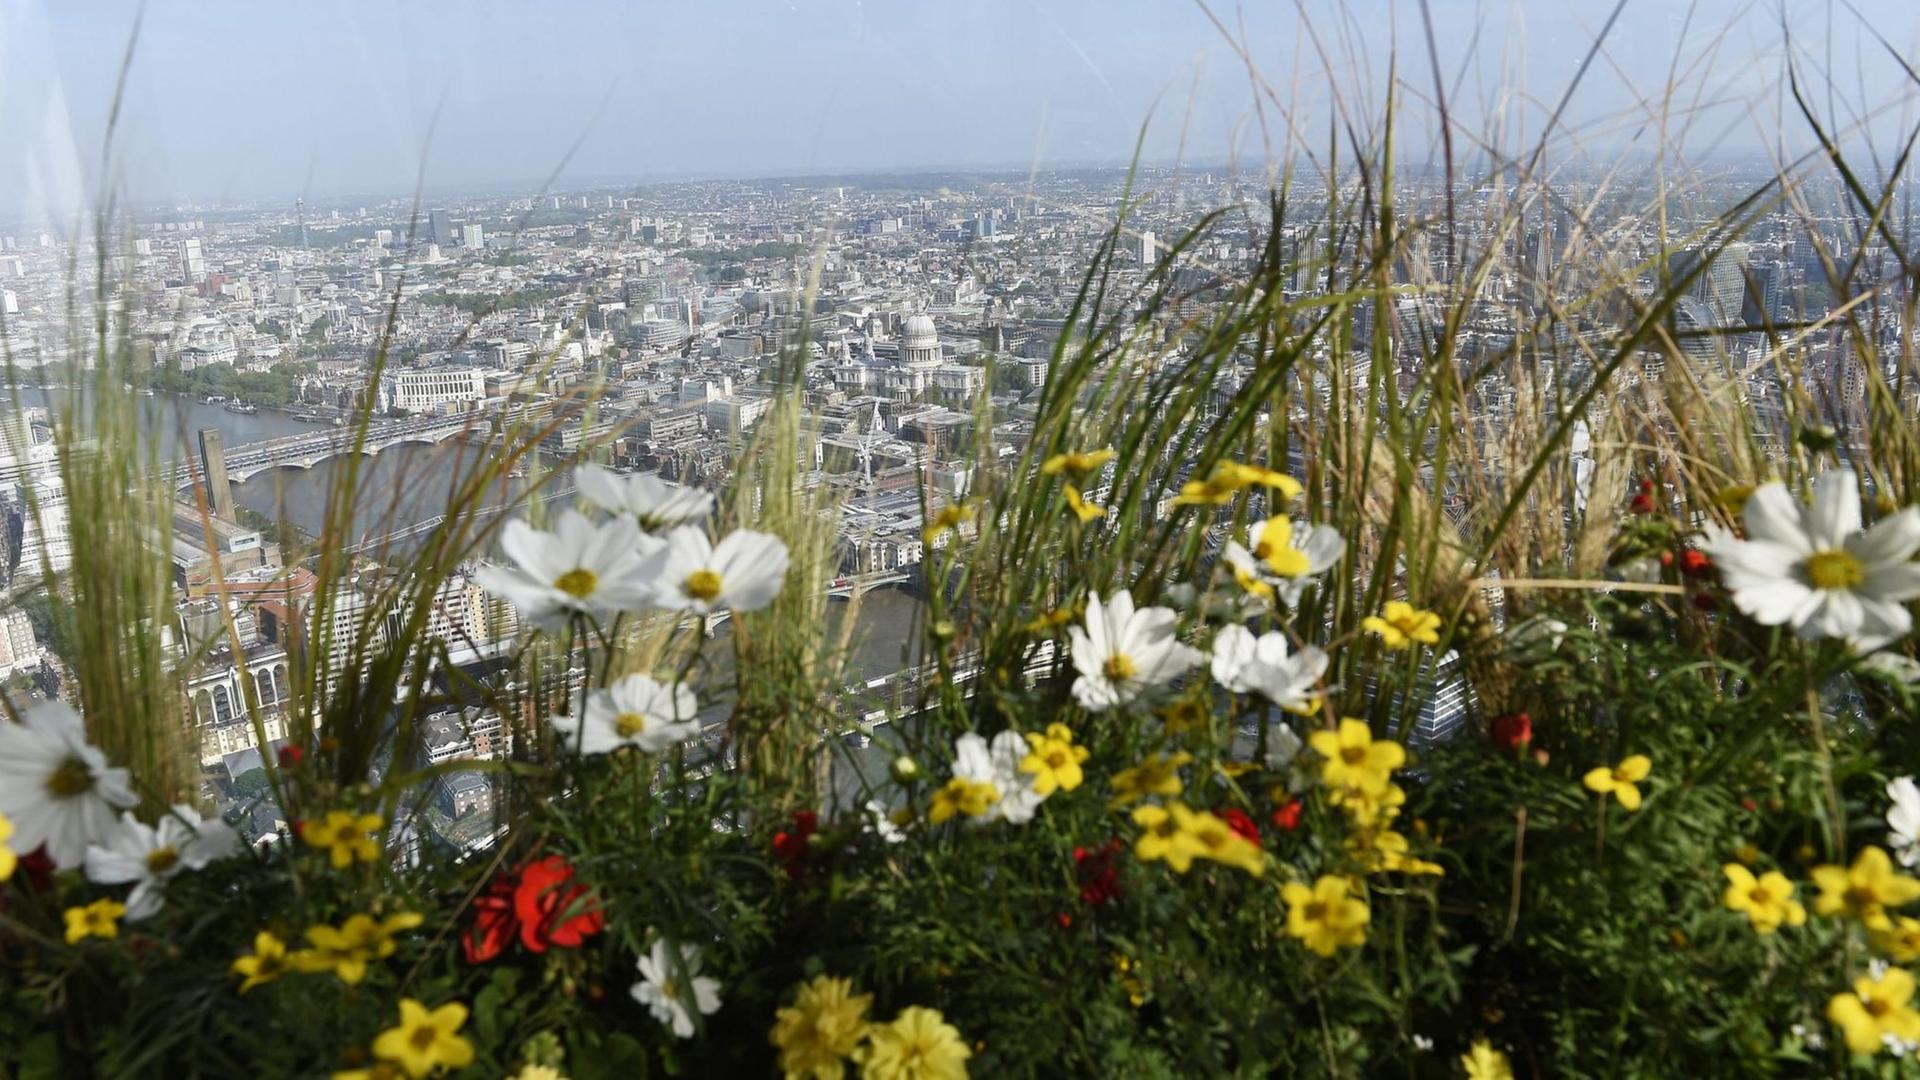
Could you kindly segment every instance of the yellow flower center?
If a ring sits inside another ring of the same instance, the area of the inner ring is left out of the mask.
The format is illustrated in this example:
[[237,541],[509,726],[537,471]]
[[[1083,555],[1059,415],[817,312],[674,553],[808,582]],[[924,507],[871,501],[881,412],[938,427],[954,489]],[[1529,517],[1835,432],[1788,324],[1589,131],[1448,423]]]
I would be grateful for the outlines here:
[[694,571],[688,575],[683,584],[684,591],[693,598],[703,602],[711,602],[718,597],[722,589],[722,579],[719,574],[709,569],[702,568]]
[[179,863],[180,859],[178,852],[172,846],[164,846],[155,849],[146,856],[146,865],[150,873],[156,875],[163,874],[171,870]]
[[618,734],[624,738],[631,738],[643,732],[648,726],[646,717],[642,714],[631,712],[622,712],[614,718],[613,725]]
[[414,1029],[410,1037],[411,1044],[418,1050],[425,1051],[433,1047],[437,1039],[437,1029],[429,1025],[423,1025]]
[[1844,892],[1844,900],[1849,906],[1857,908],[1864,908],[1878,903],[1877,891],[1870,885],[1864,884],[1853,884]]
[[1303,915],[1306,920],[1316,922],[1325,920],[1327,916],[1327,908],[1324,902],[1316,900],[1306,904],[1303,909]]
[[1069,763],[1070,754],[1066,748],[1056,746],[1048,750],[1043,756],[1043,760],[1050,769],[1060,769]]
[[1865,578],[1865,568],[1858,558],[1845,550],[1830,550],[1816,553],[1806,560],[1805,569],[1808,579],[1814,587],[1825,590],[1838,589],[1849,589],[1859,586]]
[[597,573],[583,567],[567,571],[558,577],[554,583],[557,589],[577,599],[584,599],[594,593],[598,584]]
[[1125,681],[1134,677],[1137,669],[1132,660],[1125,654],[1115,653],[1106,660],[1104,667],[1104,674],[1110,681],[1117,682]]
[[1872,1017],[1879,1018],[1888,1015],[1892,1010],[1891,1005],[1886,1001],[1876,998],[1868,998],[1863,1001],[1864,1008]]
[[1365,762],[1368,754],[1367,748],[1360,746],[1346,746],[1340,752],[1341,759],[1349,766],[1359,766]]
[[46,779],[46,789],[55,798],[71,798],[89,791],[93,785],[92,773],[84,761],[77,758],[67,758]]

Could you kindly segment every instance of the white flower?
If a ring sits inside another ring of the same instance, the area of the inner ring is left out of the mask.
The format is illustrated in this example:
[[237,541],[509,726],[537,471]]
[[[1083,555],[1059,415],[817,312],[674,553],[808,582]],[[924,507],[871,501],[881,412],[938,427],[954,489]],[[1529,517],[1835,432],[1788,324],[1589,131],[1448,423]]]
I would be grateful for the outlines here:
[[549,719],[556,732],[569,747],[583,754],[604,754],[630,745],[648,753],[657,753],[698,735],[697,702],[693,691],[683,684],[664,685],[645,675],[635,673],[588,694],[580,717],[555,716]]
[[1914,686],[1920,683],[1920,662],[1903,654],[1892,652],[1874,652],[1860,660],[1860,667],[1864,670],[1905,685]]
[[1310,645],[1291,655],[1284,633],[1271,630],[1257,637],[1243,625],[1231,624],[1221,628],[1214,637],[1211,670],[1216,681],[1233,693],[1258,693],[1282,708],[1297,711],[1311,709],[1319,696],[1318,684],[1330,661],[1325,652]]
[[1896,778],[1887,784],[1886,791],[1892,803],[1885,817],[1889,828],[1888,843],[1903,866],[1910,868],[1920,867],[1920,788],[1911,776]]
[[486,589],[510,599],[530,623],[550,629],[560,628],[576,613],[599,619],[612,613],[643,609],[666,557],[665,542],[642,534],[632,518],[618,517],[598,525],[571,508],[558,514],[553,532],[538,531],[517,518],[505,525],[499,546],[514,566],[482,566],[475,580]]
[[1434,1047],[1434,1041],[1430,1038],[1416,1033],[1412,1037],[1413,1044],[1417,1050],[1424,1052],[1430,1052]]
[[1202,653],[1174,639],[1175,611],[1155,606],[1136,611],[1130,593],[1123,591],[1116,593],[1103,605],[1098,595],[1089,596],[1084,626],[1069,627],[1073,663],[1080,675],[1071,689],[1079,705],[1091,711],[1102,711],[1134,701],[1146,691],[1165,684],[1200,661]]
[[1549,652],[1558,650],[1569,630],[1569,625],[1561,620],[1541,614],[1535,614],[1524,619],[1508,628],[1506,632],[1509,642],[1516,647],[1523,648],[1539,645]]
[[893,821],[886,805],[879,800],[869,800],[863,806],[863,829],[889,844],[899,843],[905,840],[905,834]]
[[1273,596],[1290,607],[1296,605],[1310,579],[1326,572],[1336,564],[1345,552],[1345,542],[1338,529],[1328,525],[1315,525],[1303,519],[1294,522],[1282,514],[1255,524],[1250,530],[1246,546],[1229,540],[1222,553],[1242,587],[1256,594]]
[[780,592],[789,561],[788,548],[779,538],[766,533],[740,529],[713,545],[701,528],[680,527],[667,534],[667,557],[656,584],[653,603],[662,608],[703,614],[726,607],[738,611],[754,611],[766,607]]
[[700,974],[701,956],[697,946],[673,946],[663,937],[655,940],[648,954],[637,958],[642,981],[631,986],[630,993],[636,1001],[648,1007],[656,1020],[668,1025],[676,1037],[687,1038],[694,1034],[693,1013],[696,1008],[701,1015],[710,1015],[720,1008],[719,981]]
[[[1287,722],[1277,721],[1269,724],[1264,764],[1269,771],[1287,773],[1298,759],[1305,743]],[[1290,780],[1289,788],[1297,790]]]
[[241,846],[238,834],[225,822],[217,818],[202,819],[192,807],[177,804],[153,827],[139,821],[130,813],[123,813],[117,825],[98,843],[88,848],[84,860],[86,878],[97,884],[135,884],[126,901],[125,919],[135,921],[149,917],[162,907],[165,882],[184,870],[200,870],[210,863],[236,854]]
[[28,853],[44,845],[49,859],[61,870],[81,865],[89,845],[107,835],[115,824],[116,811],[137,805],[126,768],[109,767],[101,751],[87,743],[83,721],[71,707],[53,700],[27,710],[19,724],[0,723],[0,813],[12,821],[15,830],[10,844],[16,852]]
[[610,513],[632,516],[642,530],[651,533],[701,522],[712,513],[715,503],[714,495],[698,489],[669,484],[652,473],[622,475],[597,465],[582,464],[573,471],[576,485],[584,499]]
[[1912,620],[1903,602],[1920,596],[1920,565],[1909,560],[1920,547],[1920,508],[1909,507],[1883,519],[1863,532],[1858,484],[1852,470],[1834,469],[1816,479],[1812,504],[1800,506],[1780,483],[1763,485],[1747,500],[1742,517],[1749,539],[1740,540],[1722,528],[1709,529],[1702,547],[1713,558],[1737,608],[1764,626],[1791,625],[1802,638],[1893,639],[1909,633]]
[[1029,753],[1028,743],[1018,732],[1009,730],[998,733],[990,743],[977,733],[969,732],[958,737],[955,742],[955,756],[952,772],[955,777],[991,785],[997,793],[996,800],[983,815],[970,819],[975,825],[1003,819],[1013,824],[1025,824],[1031,821],[1039,805],[1045,797],[1034,790],[1032,774],[1020,772],[1019,764]]

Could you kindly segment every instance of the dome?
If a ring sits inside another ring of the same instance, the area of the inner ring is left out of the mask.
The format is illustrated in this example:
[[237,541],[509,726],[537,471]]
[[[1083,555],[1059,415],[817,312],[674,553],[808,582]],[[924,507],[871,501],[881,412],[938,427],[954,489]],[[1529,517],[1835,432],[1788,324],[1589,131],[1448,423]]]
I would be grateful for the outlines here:
[[910,317],[904,323],[902,341],[905,348],[934,348],[938,342],[938,335],[933,320],[925,314],[918,314]]

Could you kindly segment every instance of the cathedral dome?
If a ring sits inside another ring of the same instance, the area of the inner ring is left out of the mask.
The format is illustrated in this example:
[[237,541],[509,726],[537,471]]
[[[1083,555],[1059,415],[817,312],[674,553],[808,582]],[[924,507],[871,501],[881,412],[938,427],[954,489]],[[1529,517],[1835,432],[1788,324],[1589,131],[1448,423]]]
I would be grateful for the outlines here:
[[938,334],[934,323],[930,316],[923,314],[916,314],[906,320],[903,327],[902,342],[905,347],[911,349],[934,348],[938,343]]

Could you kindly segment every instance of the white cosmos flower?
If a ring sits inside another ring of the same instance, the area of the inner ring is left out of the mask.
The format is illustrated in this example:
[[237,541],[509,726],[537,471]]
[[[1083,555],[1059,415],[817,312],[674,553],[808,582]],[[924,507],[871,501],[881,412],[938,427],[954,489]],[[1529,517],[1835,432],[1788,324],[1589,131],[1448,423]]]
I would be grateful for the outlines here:
[[591,503],[612,514],[633,516],[641,530],[651,533],[704,521],[712,512],[716,502],[713,495],[700,489],[670,484],[651,473],[624,475],[596,465],[582,464],[574,470],[575,483],[581,495]]
[[863,830],[872,834],[888,844],[899,843],[905,840],[905,834],[899,826],[895,824],[885,803],[876,799],[867,801],[863,807]]
[[67,704],[53,700],[27,710],[19,724],[0,722],[0,813],[12,821],[15,831],[9,845],[17,852],[29,853],[42,846],[57,869],[81,866],[89,845],[106,836],[113,829],[117,811],[137,805],[127,769],[108,766],[102,752],[88,743],[82,718]]
[[1888,843],[1903,866],[1910,868],[1920,867],[1920,788],[1911,776],[1897,778],[1887,784],[1886,791],[1892,803],[1885,817],[1889,828]]
[[648,753],[657,753],[698,735],[697,702],[693,691],[683,684],[665,685],[645,675],[633,674],[588,694],[580,717],[556,716],[549,719],[564,743],[583,754],[604,754],[629,745]]
[[484,566],[475,574],[479,585],[512,601],[529,622],[548,629],[562,628],[574,613],[602,619],[613,613],[643,608],[665,557],[665,542],[642,534],[632,518],[618,517],[598,525],[571,508],[558,514],[553,532],[538,531],[519,518],[506,524],[499,544],[513,566]]
[[1277,599],[1290,607],[1295,605],[1311,579],[1331,569],[1345,553],[1345,542],[1338,529],[1328,525],[1318,525],[1280,515],[1252,525],[1246,546],[1229,540],[1222,553],[1241,586],[1249,592]]
[[955,777],[991,785],[997,793],[997,799],[984,814],[969,819],[972,824],[984,824],[1003,819],[1015,825],[1030,823],[1040,803],[1046,798],[1034,790],[1032,774],[1020,772],[1019,764],[1031,750],[1027,742],[1017,731],[1007,730],[996,734],[991,743],[977,733],[969,732],[956,738],[952,773]]
[[1228,624],[1215,633],[1212,650],[1211,671],[1216,680],[1232,693],[1258,693],[1282,708],[1297,711],[1310,709],[1319,696],[1318,683],[1328,667],[1329,659],[1323,650],[1309,645],[1296,654],[1291,654],[1285,635],[1279,631],[1270,631],[1257,637],[1242,624]]
[[226,822],[217,818],[202,819],[192,807],[176,804],[153,827],[139,821],[130,813],[123,813],[117,825],[85,852],[84,865],[87,879],[97,884],[129,884],[134,886],[126,900],[125,919],[135,921],[149,917],[162,907],[165,882],[185,870],[200,870],[210,863],[237,854],[241,838]]
[[675,946],[662,937],[655,940],[648,954],[637,958],[642,980],[631,987],[630,992],[635,1001],[648,1007],[655,1019],[669,1026],[675,1037],[688,1038],[694,1034],[693,1012],[708,1016],[720,1009],[719,980],[700,974],[702,960],[699,949],[693,946]]
[[729,534],[715,546],[703,530],[696,527],[680,527],[666,534],[667,554],[654,590],[653,603],[662,608],[703,614],[728,607],[736,611],[754,611],[766,607],[780,592],[789,561],[788,547],[777,536],[744,529]]
[[1742,541],[1723,529],[1710,528],[1702,548],[1712,556],[1737,608],[1764,626],[1791,625],[1802,638],[1858,638],[1876,640],[1903,637],[1912,627],[1905,601],[1920,596],[1920,565],[1910,561],[1920,546],[1920,508],[1910,507],[1881,519],[1872,529],[1862,530],[1861,504],[1854,472],[1845,468],[1827,471],[1815,481],[1812,504],[1802,506],[1778,483],[1763,485],[1747,500],[1742,517],[1749,538]]
[[1132,702],[1150,690],[1164,685],[1200,661],[1202,654],[1174,638],[1176,615],[1172,609],[1153,606],[1136,611],[1130,593],[1120,590],[1103,603],[1098,595],[1089,596],[1084,625],[1069,628],[1073,664],[1080,674],[1071,691],[1081,706],[1091,711],[1101,711]]

